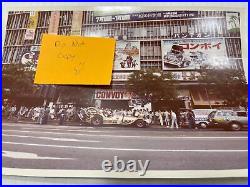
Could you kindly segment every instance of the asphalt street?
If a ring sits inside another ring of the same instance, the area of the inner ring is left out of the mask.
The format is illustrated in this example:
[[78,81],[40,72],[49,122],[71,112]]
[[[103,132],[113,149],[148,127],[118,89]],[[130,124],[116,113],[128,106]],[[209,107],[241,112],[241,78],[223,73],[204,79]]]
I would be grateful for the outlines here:
[[187,130],[151,129],[143,129],[123,127],[111,127],[71,126],[44,125],[13,123],[2,123],[2,144],[3,168],[28,169],[84,170],[101,170],[101,164],[103,160],[114,160],[114,155],[126,162],[131,159],[135,160],[150,161],[148,170],[217,170],[248,169],[248,131],[233,132],[229,131],[195,130],[191,131]]

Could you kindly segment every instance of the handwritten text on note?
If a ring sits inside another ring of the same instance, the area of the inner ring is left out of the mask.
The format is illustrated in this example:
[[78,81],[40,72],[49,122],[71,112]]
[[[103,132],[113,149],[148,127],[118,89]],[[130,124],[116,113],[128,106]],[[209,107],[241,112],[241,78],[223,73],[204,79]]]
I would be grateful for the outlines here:
[[97,38],[91,37],[69,36],[64,36],[44,34],[42,40],[41,49],[39,57],[37,69],[34,82],[37,84],[57,84],[92,85],[109,85],[111,81],[112,70],[114,57],[115,44],[115,40],[110,38]]

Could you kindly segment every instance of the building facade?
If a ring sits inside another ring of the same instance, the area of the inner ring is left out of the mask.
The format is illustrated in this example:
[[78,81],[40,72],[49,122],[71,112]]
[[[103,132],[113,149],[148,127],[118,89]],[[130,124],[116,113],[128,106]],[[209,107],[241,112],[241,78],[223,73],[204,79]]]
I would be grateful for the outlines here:
[[169,11],[147,12],[137,12],[125,14],[103,15],[99,12],[89,11],[37,11],[35,12],[23,11],[17,12],[9,12],[6,30],[6,35],[4,45],[2,63],[7,65],[13,63],[25,63],[29,61],[37,63],[43,33],[63,35],[74,35],[94,37],[111,37],[117,39],[116,50],[116,56],[113,70],[112,85],[112,89],[96,89],[94,98],[96,105],[103,107],[111,107],[115,104],[125,108],[131,106],[132,94],[127,92],[125,88],[125,84],[130,74],[137,70],[152,69],[161,70],[166,73],[170,71],[178,82],[178,88],[179,96],[183,101],[182,107],[205,108],[210,104],[215,105],[221,105],[220,101],[215,99],[208,102],[205,90],[197,89],[197,79],[199,75],[198,70],[204,66],[223,68],[229,68],[238,69],[244,72],[241,49],[240,26],[240,13],[236,12],[216,11]]

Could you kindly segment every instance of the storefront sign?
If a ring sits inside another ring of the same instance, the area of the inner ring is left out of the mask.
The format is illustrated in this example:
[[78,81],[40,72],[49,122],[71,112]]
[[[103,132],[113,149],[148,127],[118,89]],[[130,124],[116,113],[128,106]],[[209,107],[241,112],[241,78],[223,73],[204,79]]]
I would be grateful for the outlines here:
[[117,41],[116,44],[115,58],[113,70],[139,70],[140,68],[140,42],[131,42],[121,41]]
[[162,60],[163,70],[174,69],[190,69],[213,68],[225,68],[229,67],[228,59],[227,56],[225,43],[224,39],[220,38],[213,38],[209,39],[185,39],[167,40],[163,40],[161,46],[162,44]]
[[103,16],[95,16],[94,19],[94,23],[100,23],[113,22],[132,21],[152,20],[167,19],[173,19],[192,18],[197,17],[198,13],[198,11],[162,11],[158,12],[145,12],[126,14],[115,15]]
[[115,81],[127,81],[129,77],[132,73],[113,73],[112,76],[112,80]]
[[124,90],[96,90],[95,93],[95,99],[104,100],[130,100],[132,97],[132,93],[130,92],[128,92]]
[[211,37],[209,34],[204,32],[205,33],[191,33],[185,32],[187,33],[174,33],[172,36],[172,38],[176,39],[179,38],[207,38]]

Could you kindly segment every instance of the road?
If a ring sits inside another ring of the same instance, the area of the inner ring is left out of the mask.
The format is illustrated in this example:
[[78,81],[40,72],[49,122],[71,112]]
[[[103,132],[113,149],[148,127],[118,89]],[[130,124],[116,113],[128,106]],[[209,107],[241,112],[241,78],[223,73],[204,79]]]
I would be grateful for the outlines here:
[[[78,171],[101,170],[101,164],[103,160],[109,160],[113,162],[115,156],[126,162],[131,159],[136,160],[141,160],[144,164],[146,160],[150,160],[148,171],[187,171],[192,170],[199,174],[200,170],[223,171],[228,171],[232,170],[246,173],[248,158],[248,131],[234,132],[228,131],[180,130],[158,129],[143,129],[123,127],[101,127],[79,126],[38,125],[34,124],[8,123],[3,123],[2,128],[2,150],[4,174],[12,174],[16,172],[25,176],[25,171],[33,172],[34,171],[44,171],[58,171]],[[63,175],[62,173],[57,175]]]

